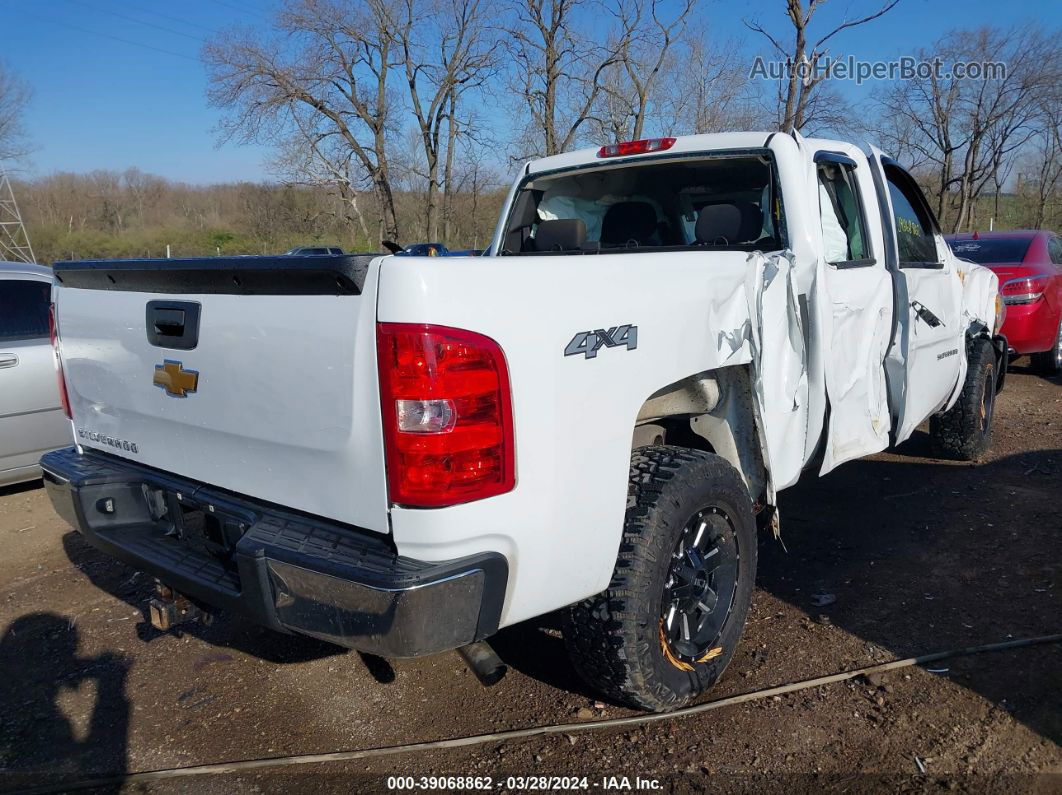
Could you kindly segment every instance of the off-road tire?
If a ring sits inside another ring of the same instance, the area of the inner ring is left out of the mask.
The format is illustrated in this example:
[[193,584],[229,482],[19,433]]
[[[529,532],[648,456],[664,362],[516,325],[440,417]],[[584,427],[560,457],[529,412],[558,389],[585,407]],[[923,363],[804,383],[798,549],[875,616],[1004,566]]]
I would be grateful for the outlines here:
[[934,453],[939,457],[968,461],[978,461],[989,449],[991,442],[993,413],[998,372],[994,350],[989,340],[978,338],[968,342],[968,367],[965,382],[960,396],[952,408],[930,418],[930,432]]
[[1038,373],[1051,376],[1062,372],[1062,319],[1060,319],[1059,329],[1056,331],[1054,346],[1048,351],[1032,354],[1031,359],[1032,366]]
[[[749,493],[737,470],[723,458],[710,453],[678,447],[659,445],[636,449],[632,455],[625,526],[612,579],[607,590],[567,609],[562,633],[574,667],[586,682],[614,702],[654,711],[665,711],[683,706],[716,682],[732,657],[745,623],[755,579],[758,537]],[[727,515],[737,547],[737,578],[730,607],[720,631],[712,659],[681,668],[666,656],[661,639],[661,603],[673,553],[687,523],[702,510],[713,508]]]

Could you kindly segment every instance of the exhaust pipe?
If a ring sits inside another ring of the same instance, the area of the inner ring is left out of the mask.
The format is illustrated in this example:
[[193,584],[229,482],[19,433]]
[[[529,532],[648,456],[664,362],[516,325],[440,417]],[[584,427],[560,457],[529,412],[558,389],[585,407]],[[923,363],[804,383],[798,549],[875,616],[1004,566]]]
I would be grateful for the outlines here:
[[486,641],[479,641],[456,649],[470,669],[484,686],[489,687],[499,682],[505,675],[507,671],[507,666]]

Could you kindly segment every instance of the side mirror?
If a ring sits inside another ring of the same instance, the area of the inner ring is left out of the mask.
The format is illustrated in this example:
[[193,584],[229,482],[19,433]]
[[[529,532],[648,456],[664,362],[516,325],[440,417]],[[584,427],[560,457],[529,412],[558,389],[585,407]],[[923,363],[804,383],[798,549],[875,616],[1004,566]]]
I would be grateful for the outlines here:
[[394,242],[389,240],[383,240],[382,243],[383,247],[384,247],[393,254],[397,254],[403,250],[401,246]]

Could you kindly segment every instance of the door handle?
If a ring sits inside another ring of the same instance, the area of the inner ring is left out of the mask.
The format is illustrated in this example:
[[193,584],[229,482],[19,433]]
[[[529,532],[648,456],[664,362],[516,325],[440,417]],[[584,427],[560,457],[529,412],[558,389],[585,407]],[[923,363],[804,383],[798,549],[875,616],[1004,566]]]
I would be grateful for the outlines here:
[[17,354],[11,353],[0,353],[0,369],[10,368],[18,365],[19,361]]
[[914,310],[917,316],[925,322],[931,327],[935,328],[945,325],[942,320],[926,307],[917,301],[912,301],[911,306]]

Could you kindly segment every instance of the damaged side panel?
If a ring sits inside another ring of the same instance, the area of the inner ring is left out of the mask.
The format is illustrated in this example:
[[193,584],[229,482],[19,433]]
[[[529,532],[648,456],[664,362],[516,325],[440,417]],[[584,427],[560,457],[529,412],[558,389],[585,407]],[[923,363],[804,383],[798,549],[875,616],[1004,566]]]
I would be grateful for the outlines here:
[[830,409],[821,475],[827,473],[841,463],[880,451],[888,446],[891,425],[885,376],[884,361],[892,333],[892,287],[890,274],[882,267],[877,266],[848,271],[820,262],[817,283],[822,286],[819,296],[820,349],[825,365],[825,380]]
[[766,255],[756,252],[750,255],[746,280],[753,360],[753,393],[759,431],[762,438],[765,462],[770,475],[769,502],[773,503],[773,493],[796,482],[804,465],[809,413],[809,384],[807,363],[809,322],[807,298],[797,290],[797,262],[791,253]]

